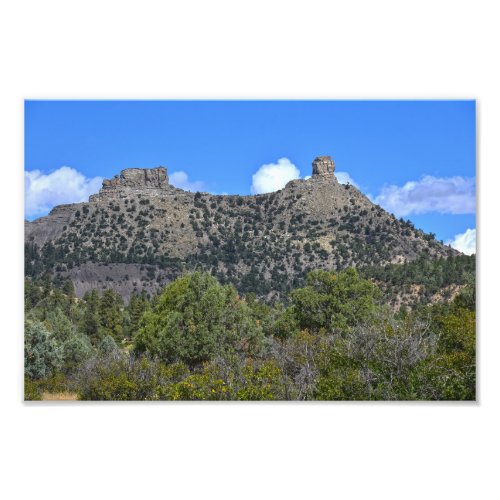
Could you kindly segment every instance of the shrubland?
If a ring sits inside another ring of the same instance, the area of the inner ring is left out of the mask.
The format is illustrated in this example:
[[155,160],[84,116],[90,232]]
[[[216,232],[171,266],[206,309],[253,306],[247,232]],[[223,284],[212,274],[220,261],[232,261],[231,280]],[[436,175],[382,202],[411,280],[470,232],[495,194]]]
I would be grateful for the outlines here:
[[[352,267],[338,273],[315,269],[307,275],[305,286],[292,290],[284,301],[272,304],[264,302],[251,292],[241,297],[232,284],[223,284],[206,272],[192,272],[172,281],[157,296],[133,295],[127,306],[111,288],[101,293],[94,290],[77,300],[70,282],[54,284],[48,276],[40,280],[27,280],[25,288],[25,399],[40,399],[43,392],[70,391],[83,400],[474,400],[476,395],[475,318],[475,298],[473,276],[467,259],[467,278],[453,299],[417,304],[396,311],[387,305],[388,287],[378,285],[385,272],[397,285],[406,279],[403,271],[359,272]],[[452,264],[447,263],[450,272],[461,274]]]

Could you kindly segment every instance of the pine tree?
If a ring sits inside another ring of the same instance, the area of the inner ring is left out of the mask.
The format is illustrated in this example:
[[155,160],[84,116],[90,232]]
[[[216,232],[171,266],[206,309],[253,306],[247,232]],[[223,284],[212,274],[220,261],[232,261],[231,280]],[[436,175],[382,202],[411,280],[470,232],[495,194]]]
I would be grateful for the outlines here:
[[121,340],[123,337],[123,326],[124,320],[122,307],[123,303],[121,297],[113,289],[108,289],[104,291],[101,299],[99,308],[100,316],[100,322],[102,330],[102,335],[111,335],[116,340]]
[[100,300],[98,291],[94,289],[90,292],[88,292],[84,295],[83,299],[85,303],[85,309],[82,322],[82,327],[83,331],[92,341],[95,345],[102,337],[100,330]]
[[71,300],[73,300],[75,296],[75,288],[73,283],[71,280],[67,280],[64,284],[62,289],[63,293],[67,295],[67,297]]
[[149,304],[144,292],[140,295],[134,293],[131,298],[129,303],[128,310],[130,321],[129,330],[132,337],[138,330],[140,325],[140,321],[145,311],[149,308]]

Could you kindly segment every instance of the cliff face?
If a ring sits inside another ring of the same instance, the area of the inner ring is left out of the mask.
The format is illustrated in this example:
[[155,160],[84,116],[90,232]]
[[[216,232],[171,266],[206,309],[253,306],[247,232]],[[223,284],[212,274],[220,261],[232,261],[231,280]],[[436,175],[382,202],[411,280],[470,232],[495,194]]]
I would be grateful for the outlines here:
[[110,180],[105,180],[99,193],[91,196],[89,202],[55,207],[49,215],[25,225],[25,240],[31,256],[27,263],[27,275],[35,275],[48,270],[73,280],[79,296],[91,288],[113,287],[127,299],[132,292],[144,290],[154,293],[170,280],[188,270],[200,268],[210,271],[222,281],[232,281],[242,292],[251,291],[273,298],[300,284],[306,272],[314,268],[335,269],[373,264],[398,263],[413,260],[422,254],[434,258],[457,253],[376,206],[355,187],[340,184],[335,177],[335,166],[331,157],[315,158],[310,179],[291,181],[279,192],[253,196],[223,196],[183,191],[169,185],[166,168],[125,170]]

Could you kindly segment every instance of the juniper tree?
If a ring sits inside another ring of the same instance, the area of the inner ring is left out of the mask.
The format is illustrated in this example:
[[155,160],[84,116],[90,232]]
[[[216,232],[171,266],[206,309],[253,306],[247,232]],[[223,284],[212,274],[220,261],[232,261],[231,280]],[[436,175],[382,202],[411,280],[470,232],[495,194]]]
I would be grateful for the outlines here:
[[225,356],[240,352],[256,355],[262,347],[262,330],[245,301],[239,298],[233,285],[220,285],[214,277],[205,273],[196,272],[178,279],[168,285],[158,298],[153,309],[145,313],[143,323],[135,339],[135,352],[148,352],[168,362],[181,361],[193,366],[213,358],[217,355]]
[[49,376],[56,370],[61,367],[62,361],[62,353],[51,333],[39,321],[27,321],[25,325],[24,351],[25,375],[33,379],[40,379]]

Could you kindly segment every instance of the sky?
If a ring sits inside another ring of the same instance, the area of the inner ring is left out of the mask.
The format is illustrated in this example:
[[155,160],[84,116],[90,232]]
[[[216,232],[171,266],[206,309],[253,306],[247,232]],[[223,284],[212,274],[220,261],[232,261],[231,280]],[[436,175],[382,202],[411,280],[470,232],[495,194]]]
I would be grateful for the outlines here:
[[30,101],[25,101],[25,216],[30,220],[45,215],[57,204],[84,201],[100,188],[103,178],[110,178],[126,168],[167,167],[171,183],[184,189],[222,194],[245,194],[268,192],[282,188],[289,180],[310,175],[312,161],[316,156],[329,155],[334,159],[338,180],[352,183],[376,203],[397,216],[409,219],[418,227],[466,253],[475,252],[476,136],[476,101]]

